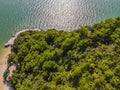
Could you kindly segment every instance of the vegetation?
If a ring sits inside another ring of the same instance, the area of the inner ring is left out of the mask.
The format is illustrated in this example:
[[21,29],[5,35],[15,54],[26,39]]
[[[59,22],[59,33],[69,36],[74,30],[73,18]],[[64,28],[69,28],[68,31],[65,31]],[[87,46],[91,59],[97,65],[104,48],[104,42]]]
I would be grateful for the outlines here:
[[99,23],[92,26],[84,26],[82,27],[78,30],[70,31],[72,32],[58,31],[53,29],[45,31],[38,32],[36,31],[28,31],[20,34],[15,41],[13,46],[12,47],[12,52],[9,56],[9,58],[8,63],[13,62],[17,65],[17,68],[14,73],[10,81],[13,86],[16,90],[119,90],[120,88],[120,17],[119,17],[115,19],[109,19],[104,22]]

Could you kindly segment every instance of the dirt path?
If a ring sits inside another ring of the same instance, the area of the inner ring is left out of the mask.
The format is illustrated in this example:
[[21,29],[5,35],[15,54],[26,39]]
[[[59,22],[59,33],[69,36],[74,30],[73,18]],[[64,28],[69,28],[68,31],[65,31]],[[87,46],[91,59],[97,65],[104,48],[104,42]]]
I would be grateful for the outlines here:
[[11,48],[9,47],[7,48],[5,48],[0,54],[0,90],[13,90],[8,82],[5,82],[4,84],[3,79],[3,73],[4,71],[7,67],[7,60],[8,56],[10,53]]

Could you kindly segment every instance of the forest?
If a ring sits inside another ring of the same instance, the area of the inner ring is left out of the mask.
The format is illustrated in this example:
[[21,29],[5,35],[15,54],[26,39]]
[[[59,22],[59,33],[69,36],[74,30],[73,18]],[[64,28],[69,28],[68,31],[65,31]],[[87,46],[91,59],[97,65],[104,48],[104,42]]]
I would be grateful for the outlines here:
[[37,32],[39,31],[27,31],[23,33],[20,34],[15,40],[14,44],[11,49],[12,53],[10,54],[8,59],[8,63],[13,62],[15,63],[17,67],[13,75],[9,80],[10,84],[11,83],[15,90],[119,90],[120,88],[120,17],[116,17],[118,18],[112,19],[111,18],[91,26],[82,26],[77,30],[73,30],[69,32],[62,30],[48,29],[50,30],[43,31]]

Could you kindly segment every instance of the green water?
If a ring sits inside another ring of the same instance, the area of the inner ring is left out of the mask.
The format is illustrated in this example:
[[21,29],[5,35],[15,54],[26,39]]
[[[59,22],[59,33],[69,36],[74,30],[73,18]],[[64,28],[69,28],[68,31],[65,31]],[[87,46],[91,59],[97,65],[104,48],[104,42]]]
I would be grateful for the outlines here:
[[93,25],[93,24],[101,21],[106,19],[107,18],[113,18],[119,16],[120,16],[120,0],[0,0],[0,49],[4,48],[3,47],[5,42],[10,38],[12,34],[20,30],[27,28],[35,28],[48,29],[52,28],[59,29],[59,30],[63,29],[68,31],[74,29],[78,29],[80,26],[85,25]]

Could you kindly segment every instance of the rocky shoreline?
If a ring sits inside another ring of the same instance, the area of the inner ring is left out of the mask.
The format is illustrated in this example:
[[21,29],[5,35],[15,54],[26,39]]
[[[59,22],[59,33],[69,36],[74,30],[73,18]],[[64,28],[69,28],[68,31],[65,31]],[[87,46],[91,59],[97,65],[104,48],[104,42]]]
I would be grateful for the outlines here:
[[15,34],[11,36],[11,37],[4,45],[4,47],[8,47],[13,45],[14,43],[15,38],[16,39],[18,35],[26,31],[40,31],[42,30],[35,28],[37,29],[27,29],[21,30]]

